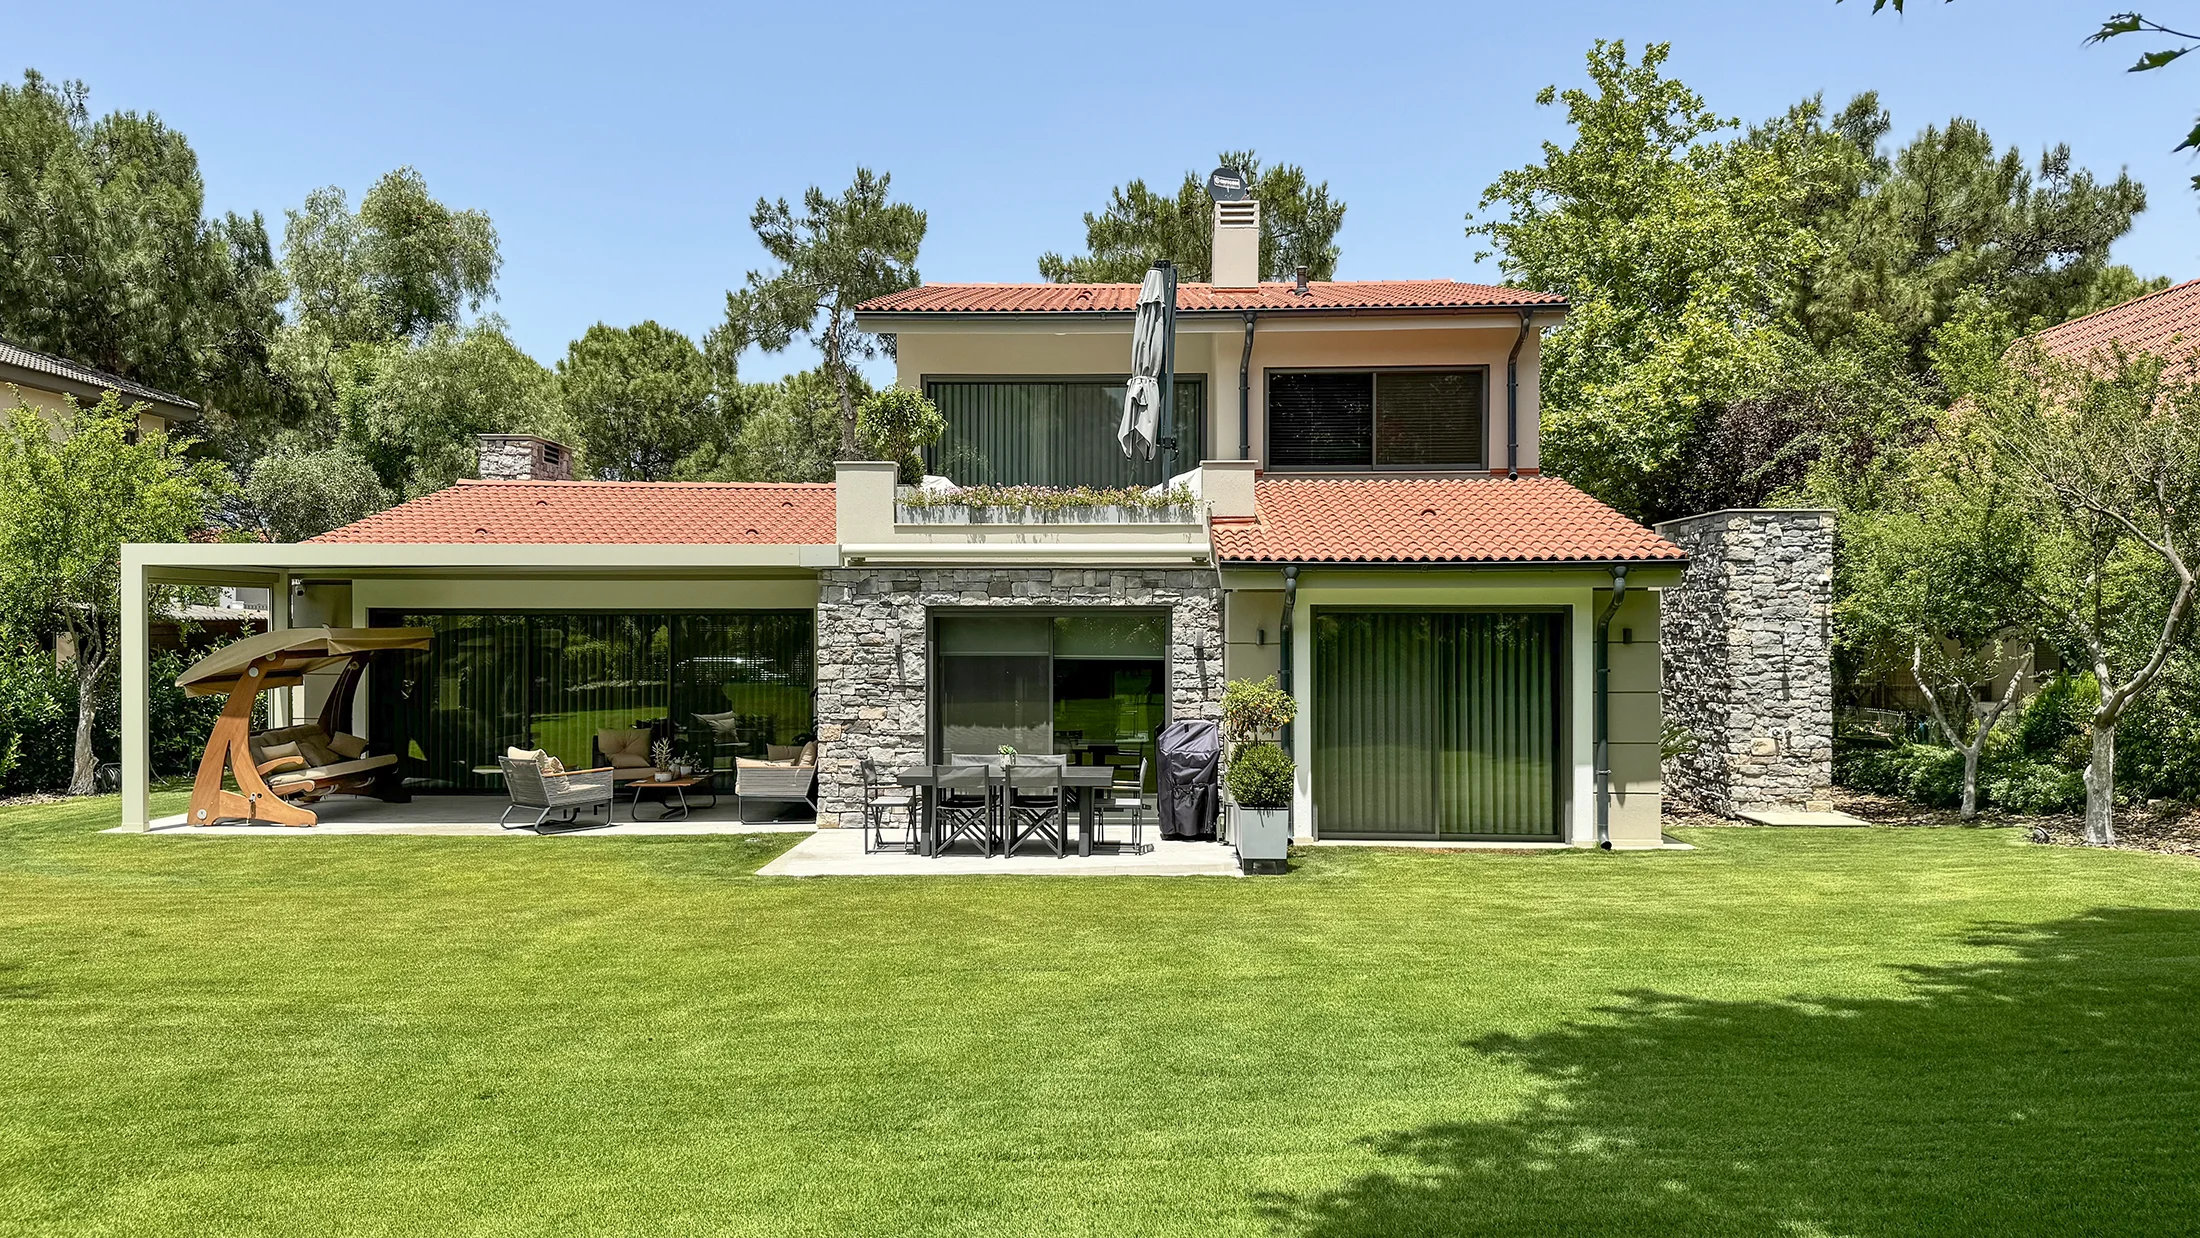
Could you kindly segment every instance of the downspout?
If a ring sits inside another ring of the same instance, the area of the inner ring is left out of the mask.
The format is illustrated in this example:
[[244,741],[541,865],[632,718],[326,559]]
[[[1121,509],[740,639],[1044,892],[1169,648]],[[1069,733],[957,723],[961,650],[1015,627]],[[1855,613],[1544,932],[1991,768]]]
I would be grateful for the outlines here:
[[1250,459],[1249,428],[1249,363],[1253,346],[1258,315],[1258,311],[1246,311],[1243,316],[1244,326],[1244,338],[1241,359],[1239,391],[1240,400],[1239,435],[1240,459]]
[[1508,355],[1507,367],[1508,479],[1517,479],[1519,475],[1518,400],[1517,358],[1532,327],[1533,309],[1522,309],[1520,331]]
[[1610,601],[1598,618],[1595,636],[1594,663],[1594,765],[1596,805],[1596,837],[1599,848],[1610,850],[1610,786],[1611,780],[1609,694],[1610,671],[1608,646],[1610,624],[1626,593],[1627,569],[1626,564],[1615,564],[1611,569],[1613,587]]
[[[1284,600],[1279,635],[1281,663],[1279,685],[1287,695],[1293,692],[1293,642],[1295,605],[1299,568],[1298,564],[1288,564],[1283,567],[1284,581]],[[1281,736],[1286,753],[1292,752],[1291,727],[1287,724]]]

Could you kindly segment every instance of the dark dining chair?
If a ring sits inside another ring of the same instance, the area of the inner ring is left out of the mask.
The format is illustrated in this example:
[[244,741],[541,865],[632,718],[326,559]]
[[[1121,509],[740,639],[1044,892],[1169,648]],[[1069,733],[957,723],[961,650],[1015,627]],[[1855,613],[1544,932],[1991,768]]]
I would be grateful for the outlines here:
[[991,857],[996,835],[996,764],[983,757],[957,755],[950,758],[948,772],[942,774],[933,788],[933,827],[937,841],[935,854],[944,853],[958,839],[967,838],[976,842],[982,855]]
[[[919,825],[918,802],[914,791],[891,780],[882,780],[880,770],[874,761],[866,759],[860,763],[864,787],[862,805],[865,853],[883,851],[890,845],[897,849],[912,852],[919,850]],[[891,819],[897,814],[901,815],[904,828],[894,837],[889,836]]]
[[1035,838],[1051,845],[1057,858],[1065,855],[1067,848],[1068,797],[1064,776],[1066,758],[1059,756],[1022,756],[1004,767],[1002,813],[1004,856],[1013,854],[1018,845]]
[[1100,796],[1095,805],[1094,820],[1095,844],[1105,842],[1107,827],[1111,818],[1125,814],[1129,815],[1129,854],[1142,854],[1148,849],[1141,840],[1145,806],[1144,789],[1148,767],[1147,760],[1141,756],[1135,769],[1121,765],[1114,767],[1112,783],[1103,791],[1095,793]]

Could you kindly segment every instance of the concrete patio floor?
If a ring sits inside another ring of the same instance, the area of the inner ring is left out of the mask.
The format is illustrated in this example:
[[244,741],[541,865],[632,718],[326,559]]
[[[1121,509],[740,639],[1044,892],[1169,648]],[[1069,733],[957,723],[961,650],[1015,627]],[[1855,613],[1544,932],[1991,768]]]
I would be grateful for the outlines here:
[[1057,857],[1032,845],[1013,857],[983,856],[964,843],[953,853],[929,858],[904,851],[863,852],[863,832],[853,829],[817,830],[759,870],[759,876],[821,877],[826,876],[1044,875],[1053,876],[1239,876],[1235,850],[1218,843],[1152,839],[1151,850],[1139,855],[1103,853]]
[[[146,832],[163,835],[298,837],[321,835],[540,836],[611,837],[807,832],[817,829],[806,808],[783,814],[785,805],[752,801],[747,822],[738,819],[734,798],[723,795],[714,808],[696,807],[686,820],[660,821],[654,800],[643,803],[643,820],[635,820],[629,796],[622,794],[607,817],[583,814],[576,826],[548,826],[538,835],[532,828],[501,828],[497,820],[510,803],[503,795],[419,795],[406,804],[336,794],[313,806],[321,820],[315,826],[231,825],[193,827],[181,813],[155,819]],[[534,815],[513,813],[515,826]]]

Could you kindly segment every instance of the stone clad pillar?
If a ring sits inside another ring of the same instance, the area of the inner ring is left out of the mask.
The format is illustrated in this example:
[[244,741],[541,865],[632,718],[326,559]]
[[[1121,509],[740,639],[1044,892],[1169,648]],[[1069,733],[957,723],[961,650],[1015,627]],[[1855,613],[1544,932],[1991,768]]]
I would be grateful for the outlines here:
[[1660,523],[1655,530],[1687,551],[1691,559],[1680,586],[1662,592],[1661,649],[1666,719],[1693,740],[1694,749],[1663,760],[1663,790],[1708,810],[1731,815],[1754,810],[1830,808],[1833,714],[1831,606],[1834,514],[1819,509],[1732,509]]

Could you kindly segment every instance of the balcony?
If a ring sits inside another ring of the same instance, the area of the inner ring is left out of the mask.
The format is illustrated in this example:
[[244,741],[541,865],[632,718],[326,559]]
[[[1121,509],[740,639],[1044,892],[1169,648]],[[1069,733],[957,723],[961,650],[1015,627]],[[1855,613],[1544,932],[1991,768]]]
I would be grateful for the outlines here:
[[1165,565],[1207,561],[1211,553],[1207,528],[1208,516],[1251,516],[1253,500],[1251,461],[1215,461],[1173,479],[1167,489],[1016,486],[897,486],[893,464],[845,461],[837,467],[837,530],[844,560],[851,562],[1148,562]]

